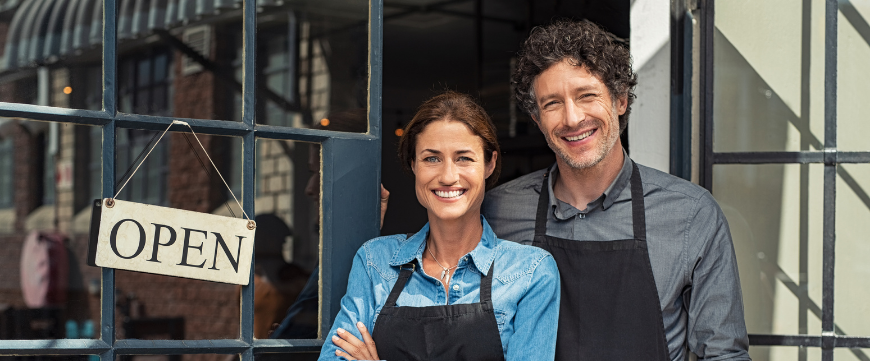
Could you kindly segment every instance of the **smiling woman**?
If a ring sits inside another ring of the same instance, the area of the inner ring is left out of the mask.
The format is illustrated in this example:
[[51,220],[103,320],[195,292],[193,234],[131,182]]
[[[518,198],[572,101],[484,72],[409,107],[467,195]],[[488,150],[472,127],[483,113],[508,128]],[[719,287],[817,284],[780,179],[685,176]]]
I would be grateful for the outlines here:
[[405,129],[399,144],[399,159],[414,174],[417,199],[426,208],[429,222],[417,234],[380,237],[366,242],[356,254],[340,312],[330,332],[333,341],[323,346],[320,359],[403,360],[453,359],[458,360],[553,359],[559,306],[559,274],[551,255],[541,249],[498,239],[480,213],[486,186],[493,183],[500,167],[495,128],[486,112],[466,94],[447,92],[425,102]]

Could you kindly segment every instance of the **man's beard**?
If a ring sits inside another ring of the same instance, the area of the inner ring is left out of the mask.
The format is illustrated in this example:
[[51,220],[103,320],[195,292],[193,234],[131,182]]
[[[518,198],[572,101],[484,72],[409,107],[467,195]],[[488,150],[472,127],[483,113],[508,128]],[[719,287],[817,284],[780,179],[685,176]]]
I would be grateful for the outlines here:
[[[590,152],[594,152],[593,157],[583,157],[579,159],[572,157],[570,153],[565,148],[556,146],[549,132],[544,132],[548,145],[561,160],[570,167],[577,170],[584,170],[595,166],[605,158],[614,147],[619,138],[619,125],[617,120],[612,123],[603,146],[600,143],[595,145],[595,148]],[[603,129],[602,121],[596,119],[594,122],[598,123],[597,132]],[[577,128],[586,127],[588,123],[582,124]],[[557,133],[567,133],[571,130],[564,132]],[[614,105],[614,115],[616,110]]]

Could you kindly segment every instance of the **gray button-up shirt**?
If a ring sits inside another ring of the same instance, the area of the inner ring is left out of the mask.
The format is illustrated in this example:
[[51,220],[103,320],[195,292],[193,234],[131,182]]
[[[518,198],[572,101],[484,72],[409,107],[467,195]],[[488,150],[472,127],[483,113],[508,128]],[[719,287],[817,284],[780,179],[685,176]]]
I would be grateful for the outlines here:
[[[685,360],[687,347],[702,360],[750,360],[737,264],[727,221],[715,200],[705,189],[684,180],[638,164],[643,184],[649,256],[661,305],[663,321],[671,360]],[[602,196],[588,204],[586,210],[580,210],[556,198],[553,192],[553,181],[559,172],[555,164],[546,189],[550,194],[550,209],[547,222],[547,235],[567,239],[590,241],[606,241],[633,238],[629,179],[632,171],[630,160],[626,155],[622,170]],[[532,244],[536,210],[545,169],[524,176],[489,191],[485,198],[482,211],[498,237],[525,244]],[[562,274],[563,281],[569,282],[572,275]]]

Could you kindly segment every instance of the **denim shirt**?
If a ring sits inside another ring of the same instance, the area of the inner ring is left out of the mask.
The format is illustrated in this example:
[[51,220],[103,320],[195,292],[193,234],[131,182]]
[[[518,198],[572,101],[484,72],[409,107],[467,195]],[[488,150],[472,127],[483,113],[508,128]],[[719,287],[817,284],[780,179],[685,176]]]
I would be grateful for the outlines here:
[[[450,282],[448,295],[438,279],[419,271],[413,273],[397,302],[399,307],[416,307],[474,303],[479,302],[481,276],[487,273],[491,265],[495,264],[492,285],[492,297],[505,360],[554,360],[560,295],[559,271],[551,255],[542,249],[498,239],[482,215],[483,232],[481,239],[476,248],[461,258]],[[384,236],[367,241],[356,253],[349,278],[347,292],[341,301],[341,309],[324,343],[319,360],[345,360],[335,355],[336,347],[331,340],[339,327],[362,339],[355,325],[357,321],[362,321],[371,332],[376,333],[375,325],[377,317],[398,277],[401,266],[415,259],[421,264],[429,228],[427,223],[420,231],[410,237],[403,235]],[[421,337],[424,335],[407,335],[407,337]]]

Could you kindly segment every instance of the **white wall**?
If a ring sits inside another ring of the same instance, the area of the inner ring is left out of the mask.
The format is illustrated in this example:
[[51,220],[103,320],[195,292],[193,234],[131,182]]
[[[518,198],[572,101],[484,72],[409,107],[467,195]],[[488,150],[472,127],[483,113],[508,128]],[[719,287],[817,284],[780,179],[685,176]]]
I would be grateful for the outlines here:
[[630,44],[634,70],[638,73],[637,99],[633,105],[628,127],[631,156],[636,162],[667,172],[669,171],[670,113],[670,0],[634,0],[631,5],[630,20],[631,29]]

